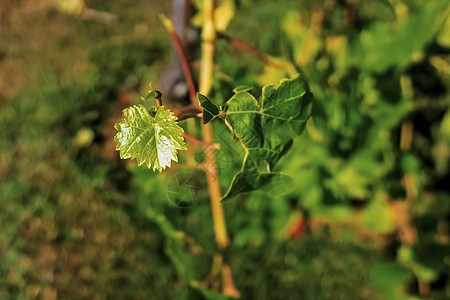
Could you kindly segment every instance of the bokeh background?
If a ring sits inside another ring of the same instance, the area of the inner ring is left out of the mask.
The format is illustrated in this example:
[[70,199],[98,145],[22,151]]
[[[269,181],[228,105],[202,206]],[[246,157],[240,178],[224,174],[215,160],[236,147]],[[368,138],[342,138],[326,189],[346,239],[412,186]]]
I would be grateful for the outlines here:
[[[261,192],[241,195],[224,203],[231,242],[228,256],[236,285],[243,299],[450,299],[449,191],[450,127],[450,12],[447,0],[330,0],[314,1],[224,0],[218,17],[229,22],[226,33],[269,55],[280,64],[289,63],[306,78],[315,97],[312,121],[276,169],[292,174],[295,184],[287,195],[271,197]],[[205,174],[191,166],[204,160],[199,148],[180,155],[180,163],[160,174],[136,166],[135,161],[121,161],[115,149],[113,125],[121,120],[121,110],[145,95],[150,81],[155,88],[162,86],[174,58],[170,39],[157,14],[173,15],[173,2],[161,0],[59,1],[43,0],[0,0],[0,299],[225,299],[213,291],[220,291],[220,278],[211,271],[215,247]],[[223,40],[217,40],[214,85],[211,98],[218,106],[228,99],[237,85],[251,85],[256,96],[264,84],[276,83],[290,73],[263,64],[250,54],[237,49]],[[217,153],[221,187],[224,192],[234,173],[240,168],[242,152],[222,123],[215,122],[216,141],[223,146]],[[198,74],[199,42],[193,30],[188,51],[194,76]],[[200,1],[194,1],[192,15]]]

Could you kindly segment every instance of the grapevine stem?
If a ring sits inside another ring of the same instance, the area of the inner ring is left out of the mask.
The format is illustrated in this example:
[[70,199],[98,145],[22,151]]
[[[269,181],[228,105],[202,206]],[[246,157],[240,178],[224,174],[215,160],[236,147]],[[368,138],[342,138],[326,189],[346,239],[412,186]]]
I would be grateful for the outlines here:
[[249,52],[251,54],[262,62],[268,66],[278,69],[282,70],[289,69],[289,66],[285,65],[282,65],[278,64],[272,60],[269,56],[259,51],[253,47],[246,43],[237,39],[231,37],[223,33],[219,32],[217,32],[217,34],[218,38],[223,39],[230,43],[232,45],[241,50]]
[[202,110],[199,106],[195,104],[192,104],[182,108],[180,112],[180,113],[184,113],[192,111],[202,112]]
[[162,107],[162,93],[158,91],[154,91],[156,92],[156,95],[155,98],[158,109],[161,105]]
[[[208,95],[212,85],[214,42],[215,38],[215,34],[213,16],[213,0],[204,0],[204,22],[202,30],[202,44],[201,63],[199,87],[199,91],[204,95]],[[227,247],[229,243],[229,241],[226,229],[223,208],[220,202],[221,195],[219,185],[217,178],[216,160],[214,151],[207,151],[205,157],[205,162],[208,169],[206,173],[209,187],[216,239],[219,248],[223,249]],[[205,124],[202,128],[203,140],[208,143],[213,143],[213,134],[211,124]]]
[[185,52],[180,38],[176,32],[173,24],[171,20],[167,18],[161,13],[160,17],[164,25],[168,31],[171,37],[180,58],[185,78],[189,88],[190,97],[192,104],[200,106],[197,98],[197,94],[195,86],[191,72],[189,66]]
[[[199,102],[197,98],[197,94],[194,82],[184,48],[181,40],[174,28],[172,21],[161,14],[160,17],[164,25],[168,31],[171,37],[181,62],[183,71],[189,90],[191,103],[188,107],[183,108],[178,117],[179,121],[191,118],[196,116],[194,115],[186,115],[185,113],[195,110],[201,112],[201,107]],[[188,152],[187,161],[190,166],[195,164],[194,156],[195,152],[195,147],[188,147]],[[195,135],[196,128],[194,120],[190,119],[192,120],[188,120],[188,125],[191,132]]]
[[[202,128],[202,144],[209,146],[205,148],[205,168],[209,190],[216,243],[221,251],[227,248],[229,244],[224,213],[222,205],[220,201],[221,196],[218,178],[214,148],[210,147],[213,143],[213,132],[210,124],[205,124]],[[199,84],[199,91],[204,95],[208,95],[212,85],[214,45],[215,37],[214,20],[214,0],[204,0],[204,21],[202,31],[202,47],[201,64]],[[164,16],[160,15],[164,25],[169,32],[174,43],[181,60],[183,69],[189,88],[192,105],[189,110],[194,106],[200,107],[195,87],[183,47],[180,39],[174,29],[172,22]],[[239,297],[239,292],[235,287],[233,282],[231,270],[227,264],[222,264],[223,292],[224,296]],[[185,139],[190,139],[186,135]]]
[[[204,21],[202,31],[202,46],[199,91],[204,95],[208,95],[212,86],[213,66],[214,44],[215,39],[214,18],[214,0],[203,0],[204,16]],[[223,250],[229,246],[229,239],[227,234],[226,225],[223,207],[220,201],[221,196],[217,172],[215,153],[209,147],[210,151],[205,151],[205,160],[207,179],[209,188],[215,235],[216,241],[220,249]],[[226,264],[222,264],[222,274],[223,284],[222,289],[225,296],[239,297],[239,292],[235,287],[232,278],[231,270]],[[203,140],[207,143],[213,143],[213,133],[211,125],[209,123],[202,126]]]
[[188,114],[178,115],[180,114],[175,113],[175,117],[176,115],[178,119],[178,121],[180,121],[193,118],[202,118],[202,113]]
[[204,147],[210,147],[216,149],[220,149],[221,147],[221,145],[216,143],[208,143],[204,141],[198,139],[192,136],[185,133],[182,133],[182,136],[187,140],[189,140],[195,143]]

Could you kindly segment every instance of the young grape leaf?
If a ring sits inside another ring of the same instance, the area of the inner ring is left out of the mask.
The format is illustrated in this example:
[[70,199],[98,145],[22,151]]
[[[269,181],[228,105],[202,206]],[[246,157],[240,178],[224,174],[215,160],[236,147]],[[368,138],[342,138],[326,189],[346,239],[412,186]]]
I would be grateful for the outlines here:
[[157,91],[153,89],[152,83],[149,83],[149,89],[146,96],[144,97],[141,96],[142,104],[149,112],[152,117],[154,117],[156,113],[157,109],[158,108],[153,105],[158,104],[157,96],[161,97],[161,94]]
[[203,109],[203,124],[205,124],[209,122],[217,116],[219,115],[219,111],[218,107],[211,102],[207,97],[197,92],[197,96]]
[[149,168],[156,169],[160,172],[167,167],[171,167],[171,160],[178,162],[177,150],[187,150],[182,136],[183,130],[176,122],[177,119],[170,110],[166,109],[162,106],[158,108],[154,117],[150,115],[148,110],[142,105],[128,107],[123,111],[125,117],[121,123],[114,124],[118,132],[114,139],[118,143],[116,150],[120,150],[120,157],[123,159],[132,158],[136,158],[139,165],[145,164]]
[[153,88],[153,87],[152,83],[149,83],[149,90],[146,96],[145,97],[141,97],[142,102],[151,101],[154,103],[155,99],[156,99],[157,93]]
[[236,87],[233,90],[234,93],[243,92],[248,92],[252,90],[253,88],[252,86],[244,85],[240,85]]
[[289,177],[285,174],[271,171],[274,166],[290,147],[294,137],[302,132],[310,115],[312,96],[306,84],[300,76],[287,80],[282,80],[279,86],[270,85],[263,87],[261,100],[257,101],[249,92],[237,92],[227,103],[226,118],[245,151],[245,155],[241,169],[234,177],[229,188],[222,201],[241,193],[259,189],[264,189],[274,181],[278,184],[287,183]]

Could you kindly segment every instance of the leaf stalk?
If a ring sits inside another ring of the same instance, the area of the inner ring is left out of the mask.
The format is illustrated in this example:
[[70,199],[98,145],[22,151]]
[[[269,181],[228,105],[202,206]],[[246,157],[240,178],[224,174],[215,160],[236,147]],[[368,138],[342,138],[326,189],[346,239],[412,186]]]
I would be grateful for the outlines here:
[[162,107],[162,93],[159,91],[155,90],[156,96],[155,95],[156,105],[158,109],[161,105]]
[[290,70],[290,66],[286,65],[279,64],[275,62],[267,55],[263,53],[246,43],[242,41],[229,36],[221,32],[217,32],[218,39],[219,38],[225,40],[229,43],[235,47],[239,49],[247,52],[251,54],[266,65],[280,70]]
[[160,14],[160,18],[170,35],[175,46],[177,52],[181,61],[182,67],[189,90],[190,97],[192,104],[200,106],[197,99],[197,93],[193,79],[190,69],[186,54],[183,47],[182,42],[180,38],[174,28],[173,22],[162,14]]

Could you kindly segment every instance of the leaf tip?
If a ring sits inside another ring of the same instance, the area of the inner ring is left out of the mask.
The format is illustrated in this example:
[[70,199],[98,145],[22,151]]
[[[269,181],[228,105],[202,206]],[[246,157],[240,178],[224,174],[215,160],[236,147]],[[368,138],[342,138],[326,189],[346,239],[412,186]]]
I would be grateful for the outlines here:
[[240,85],[236,87],[233,90],[234,93],[236,94],[240,92],[248,92],[252,90],[253,88],[252,86],[244,85]]

